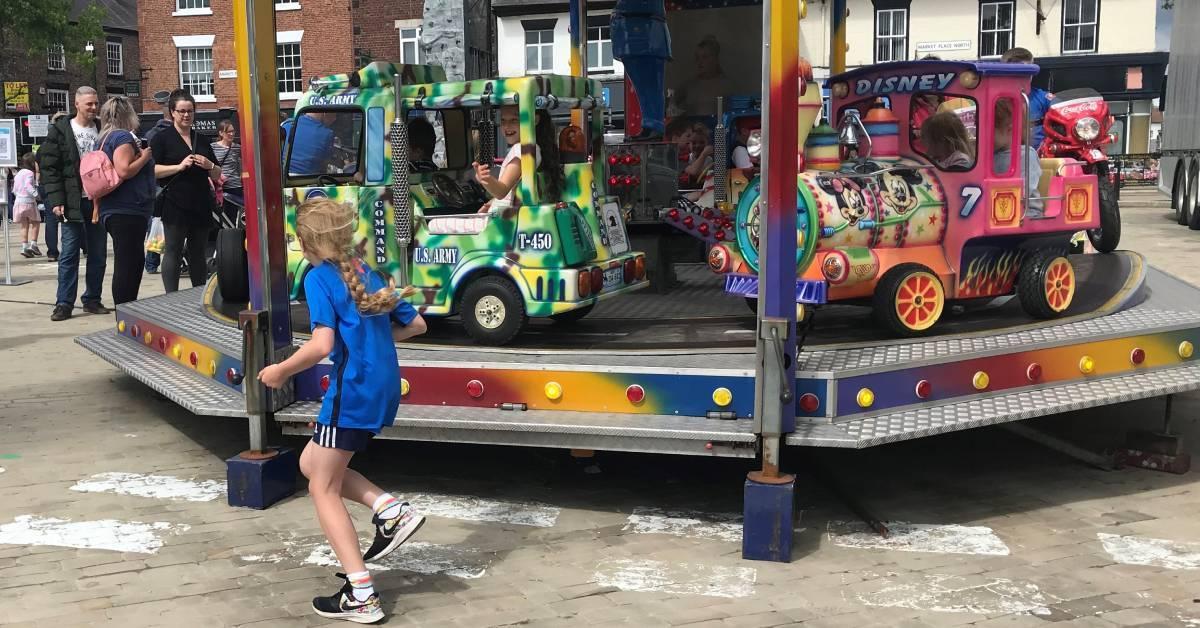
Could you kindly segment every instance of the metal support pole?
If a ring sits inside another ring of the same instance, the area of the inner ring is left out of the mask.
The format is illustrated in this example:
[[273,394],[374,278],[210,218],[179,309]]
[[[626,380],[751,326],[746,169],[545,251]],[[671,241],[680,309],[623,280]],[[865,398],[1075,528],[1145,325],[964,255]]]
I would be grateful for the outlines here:
[[846,35],[846,21],[848,13],[847,0],[831,0],[831,6],[829,63],[831,76],[846,71],[846,54],[847,50]]
[[797,205],[796,157],[798,149],[799,83],[800,79],[799,38],[799,4],[794,0],[767,0],[763,6],[763,139],[760,211],[760,258],[755,411],[755,426],[762,443],[762,470],[748,474],[744,489],[745,523],[743,533],[743,558],[785,562],[790,560],[793,519],[794,476],[779,473],[782,436],[794,430],[795,416],[794,392],[796,339],[796,305],[795,301]]
[[[570,59],[570,72],[572,76],[587,78],[587,0],[569,0],[569,29],[571,46]],[[572,125],[582,129],[584,125],[584,111],[580,109],[572,109],[571,114]]]
[[0,285],[13,286],[28,284],[31,280],[13,280],[11,272],[11,256],[9,234],[9,209],[7,201],[7,168],[0,168],[0,211],[2,211],[2,223],[4,235],[5,273],[5,278],[4,283]]

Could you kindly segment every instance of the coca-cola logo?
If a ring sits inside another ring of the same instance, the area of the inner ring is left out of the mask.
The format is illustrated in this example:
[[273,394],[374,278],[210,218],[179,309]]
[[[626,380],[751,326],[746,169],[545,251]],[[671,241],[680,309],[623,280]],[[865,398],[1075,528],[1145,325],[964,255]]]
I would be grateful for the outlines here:
[[1087,113],[1095,113],[1101,110],[1104,98],[1094,97],[1085,99],[1068,101],[1064,103],[1054,104],[1051,108],[1066,116],[1072,116]]

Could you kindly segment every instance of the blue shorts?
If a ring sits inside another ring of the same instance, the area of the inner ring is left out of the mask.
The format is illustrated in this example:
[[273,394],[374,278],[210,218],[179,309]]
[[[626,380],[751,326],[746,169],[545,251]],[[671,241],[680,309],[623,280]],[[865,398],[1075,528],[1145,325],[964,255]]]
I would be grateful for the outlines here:
[[370,430],[361,429],[334,427],[317,423],[311,440],[319,446],[353,452],[360,452],[365,451],[374,435]]

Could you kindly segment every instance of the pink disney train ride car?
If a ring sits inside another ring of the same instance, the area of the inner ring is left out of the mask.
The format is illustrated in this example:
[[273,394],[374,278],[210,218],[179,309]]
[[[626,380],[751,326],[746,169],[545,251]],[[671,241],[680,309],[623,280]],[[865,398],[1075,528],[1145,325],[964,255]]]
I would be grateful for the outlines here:
[[[935,326],[949,302],[1017,294],[1026,313],[1047,320],[1065,313],[1073,301],[1077,280],[1068,252],[1073,233],[1099,228],[1097,178],[1075,160],[1039,158],[1027,139],[1027,97],[1036,65],[912,60],[865,67],[829,78],[836,130],[824,125],[811,128],[819,103],[801,103],[801,142],[805,146],[804,169],[798,174],[797,303],[813,305],[840,302],[870,305],[878,322],[899,336],[921,335]],[[731,170],[728,203],[696,204],[667,211],[666,222],[710,243],[708,260],[712,271],[726,275],[726,292],[750,298],[758,297],[759,178]],[[946,138],[931,133],[951,129],[958,155],[945,156]],[[819,92],[810,84],[802,101]]]

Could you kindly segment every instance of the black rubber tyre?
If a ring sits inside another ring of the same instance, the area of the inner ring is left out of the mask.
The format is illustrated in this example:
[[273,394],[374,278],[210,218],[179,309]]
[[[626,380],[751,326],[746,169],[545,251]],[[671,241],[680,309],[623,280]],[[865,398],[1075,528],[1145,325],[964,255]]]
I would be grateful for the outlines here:
[[[914,337],[923,335],[932,329],[945,311],[945,292],[940,280],[929,268],[917,263],[905,263],[898,265],[887,271],[875,289],[872,302],[874,320],[893,334],[900,337]],[[898,311],[898,300],[902,298],[901,289],[907,281],[917,275],[927,275],[932,278],[938,301],[931,306],[916,304],[923,307],[932,307],[928,315],[918,328],[905,322]]]
[[748,297],[743,297],[746,303],[752,314],[757,316],[758,310],[758,301],[756,298]]
[[588,316],[595,306],[594,303],[584,307],[549,316],[555,323],[562,324],[569,324],[577,322]]
[[1187,194],[1188,204],[1186,208],[1188,212],[1188,217],[1187,224],[1191,230],[1200,230],[1200,159],[1194,159],[1191,164],[1188,173],[1188,187],[1189,193]]
[[[1025,258],[1019,271],[1017,293],[1022,309],[1032,317],[1045,320],[1059,317],[1067,311],[1073,298],[1075,287],[1071,288],[1070,295],[1066,297],[1065,305],[1060,303],[1057,308],[1050,300],[1050,296],[1046,287],[1047,274],[1058,260],[1064,260],[1069,267],[1071,262],[1064,251],[1053,249],[1041,249],[1033,252]],[[1075,278],[1072,266],[1070,280],[1074,284]]]
[[241,229],[223,229],[217,234],[216,257],[218,288],[224,301],[228,303],[245,303],[249,301],[249,283],[247,254],[245,248],[245,231]]
[[1100,223],[1100,228],[1086,231],[1092,245],[1098,252],[1109,253],[1115,250],[1119,244],[1121,236],[1121,219],[1115,186],[1102,174],[1098,179]]
[[1177,169],[1182,169],[1183,173],[1182,190],[1181,202],[1176,217],[1177,223],[1181,225],[1189,225],[1191,209],[1194,204],[1193,196],[1195,191],[1194,185],[1190,174],[1191,162],[1186,159],[1181,159]]
[[468,334],[477,342],[484,345],[497,346],[508,344],[525,326],[528,319],[522,295],[509,279],[496,276],[485,276],[472,281],[465,289],[460,304],[460,312],[463,324]]
[[1185,224],[1186,220],[1181,218],[1180,214],[1183,210],[1186,193],[1186,185],[1187,159],[1180,157],[1177,162],[1174,171],[1171,193],[1171,201],[1174,218],[1178,224]]

